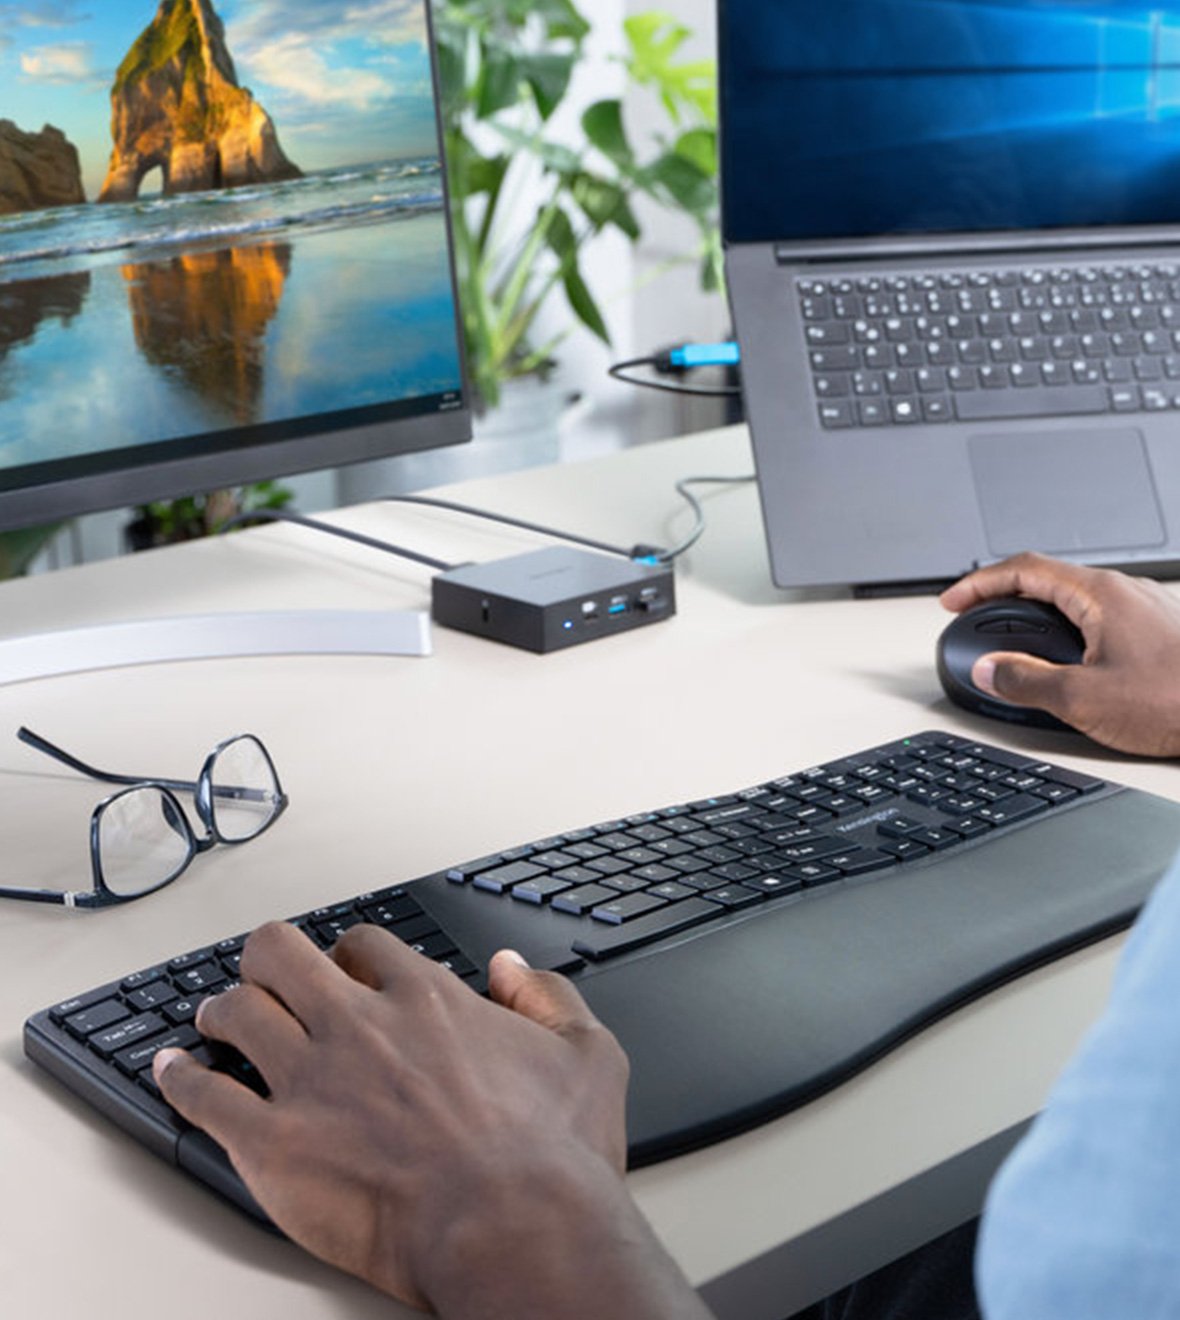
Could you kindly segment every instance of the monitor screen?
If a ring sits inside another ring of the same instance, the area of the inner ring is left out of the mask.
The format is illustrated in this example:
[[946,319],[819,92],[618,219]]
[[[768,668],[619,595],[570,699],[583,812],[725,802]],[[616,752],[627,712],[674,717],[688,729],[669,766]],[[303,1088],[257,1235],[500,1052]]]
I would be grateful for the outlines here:
[[1180,212],[1180,5],[1119,0],[720,0],[721,104],[724,229],[728,241],[783,241],[910,233],[1176,224]]
[[0,5],[0,528],[21,525],[468,439],[471,425],[464,387],[427,0],[161,0],[54,0],[53,4]]

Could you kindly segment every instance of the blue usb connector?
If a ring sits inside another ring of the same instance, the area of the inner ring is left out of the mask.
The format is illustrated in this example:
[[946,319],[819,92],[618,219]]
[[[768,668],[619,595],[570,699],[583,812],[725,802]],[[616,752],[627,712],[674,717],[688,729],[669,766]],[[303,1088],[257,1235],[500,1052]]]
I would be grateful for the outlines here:
[[686,370],[707,366],[737,366],[741,358],[738,344],[733,341],[724,342],[703,344],[686,344],[670,350],[667,355],[669,368],[675,370]]

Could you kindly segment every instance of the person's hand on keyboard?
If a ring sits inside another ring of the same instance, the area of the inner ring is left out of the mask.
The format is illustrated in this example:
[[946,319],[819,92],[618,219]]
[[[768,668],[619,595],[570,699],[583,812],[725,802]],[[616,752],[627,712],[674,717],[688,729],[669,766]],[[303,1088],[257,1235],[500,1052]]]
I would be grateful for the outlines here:
[[238,1047],[261,1070],[271,1094],[265,1099],[226,1075],[209,1070],[181,1050],[156,1055],[156,1079],[169,1103],[222,1144],[251,1191],[279,1227],[313,1253],[409,1303],[449,1317],[689,1317],[706,1315],[686,1281],[660,1247],[625,1188],[624,1105],[628,1067],[623,1051],[564,977],[530,969],[515,955],[502,951],[491,961],[488,1000],[386,932],[364,924],[350,929],[327,956],[286,923],[270,923],[253,934],[242,952],[242,986],[203,1002],[197,1022],[202,1034]]
[[1036,657],[1006,652],[1000,660],[985,655],[973,667],[972,682],[1007,702],[1043,708],[1105,746],[1133,754],[1166,757],[1180,755],[1180,600],[1156,582],[1110,570],[1078,566],[1028,552],[971,573],[942,593],[941,603],[952,612],[960,612],[989,599],[1018,595],[1035,598],[1056,606],[1080,629],[1087,647],[1081,665],[1057,665]]

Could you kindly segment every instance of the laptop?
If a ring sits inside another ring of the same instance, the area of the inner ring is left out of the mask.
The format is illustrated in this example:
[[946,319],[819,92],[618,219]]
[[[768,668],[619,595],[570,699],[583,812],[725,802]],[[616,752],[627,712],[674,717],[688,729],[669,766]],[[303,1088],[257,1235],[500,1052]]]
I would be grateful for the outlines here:
[[1180,560],[1180,14],[1050,0],[719,0],[721,168],[727,276],[774,580],[782,587],[851,584],[867,591],[932,587],[1020,550],[1036,549],[1075,561],[1165,573]]

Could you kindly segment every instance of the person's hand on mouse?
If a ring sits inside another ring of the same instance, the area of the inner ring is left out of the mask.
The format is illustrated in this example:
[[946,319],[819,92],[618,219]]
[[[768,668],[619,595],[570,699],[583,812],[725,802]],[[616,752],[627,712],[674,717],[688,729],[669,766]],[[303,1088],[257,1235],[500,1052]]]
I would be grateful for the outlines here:
[[181,1114],[220,1142],[249,1189],[278,1226],[312,1252],[413,1305],[450,1317],[525,1320],[532,1317],[705,1317],[693,1291],[659,1245],[626,1189],[624,1108],[628,1066],[623,1051],[564,977],[530,969],[514,953],[500,952],[490,963],[488,1000],[390,934],[368,924],[352,928],[327,956],[289,924],[272,922],[254,933],[243,948],[241,986],[203,1002],[196,1021],[203,1035],[235,1045],[258,1066],[271,1092],[265,1099],[179,1050],[160,1051],[153,1067],[164,1096]]
[[1030,597],[1053,604],[1079,628],[1085,641],[1084,661],[1077,665],[1058,665],[1031,655],[999,651],[980,657],[971,671],[975,686],[1009,703],[1042,708],[1105,746],[1133,754],[1166,757],[1180,755],[1180,600],[1156,582],[1110,570],[1077,566],[1034,553],[1025,553],[969,574],[941,594],[941,604],[956,614],[985,601],[1006,596]]

